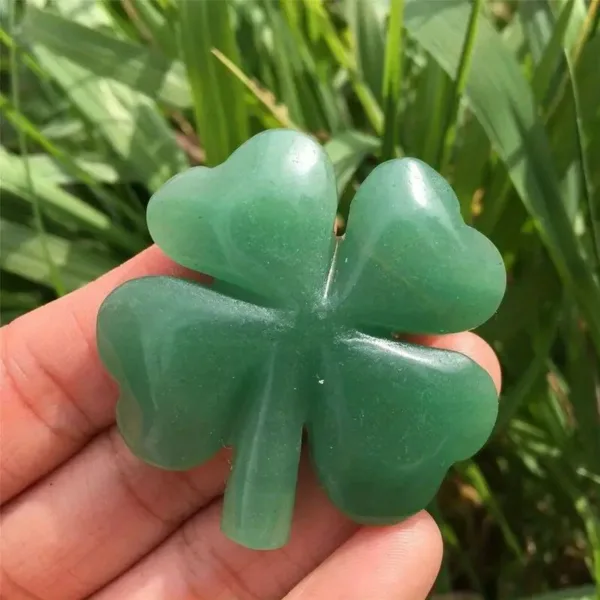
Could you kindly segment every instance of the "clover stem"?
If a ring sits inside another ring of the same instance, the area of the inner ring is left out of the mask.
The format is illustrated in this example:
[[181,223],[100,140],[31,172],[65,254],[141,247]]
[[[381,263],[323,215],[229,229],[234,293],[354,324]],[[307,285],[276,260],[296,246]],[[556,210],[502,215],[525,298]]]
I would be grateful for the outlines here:
[[305,413],[303,404],[294,392],[294,361],[280,361],[281,355],[275,360],[275,353],[260,384],[249,390],[253,396],[253,400],[240,420],[240,426],[233,440],[234,452],[234,465],[226,490],[221,528],[228,537],[249,548],[265,550],[278,548],[286,544],[289,536],[294,505],[304,417]]

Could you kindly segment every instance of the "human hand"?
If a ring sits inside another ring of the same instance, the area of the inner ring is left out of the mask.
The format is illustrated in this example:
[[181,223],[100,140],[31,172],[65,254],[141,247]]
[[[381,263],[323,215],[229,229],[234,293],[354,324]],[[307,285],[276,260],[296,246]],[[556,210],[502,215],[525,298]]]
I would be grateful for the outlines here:
[[[269,600],[422,600],[433,584],[441,563],[442,545],[439,531],[430,516],[424,511],[397,525],[382,527],[359,527],[347,520],[326,500],[304,459],[301,465],[292,537],[288,545],[277,551],[254,551],[235,545],[219,532],[221,497],[230,468],[227,449],[196,469],[185,472],[168,472],[147,465],[129,453],[114,425],[114,410],[119,390],[101,365],[96,351],[95,328],[98,307],[109,292],[127,279],[153,274],[195,277],[168,259],[154,246],[93,283],[19,319],[2,329],[2,354],[0,464],[1,539],[0,548],[2,579],[0,598],[11,600],[65,600],[91,597],[98,600]],[[471,332],[420,339],[423,343],[464,353],[484,367],[500,387],[500,369],[491,347]]]

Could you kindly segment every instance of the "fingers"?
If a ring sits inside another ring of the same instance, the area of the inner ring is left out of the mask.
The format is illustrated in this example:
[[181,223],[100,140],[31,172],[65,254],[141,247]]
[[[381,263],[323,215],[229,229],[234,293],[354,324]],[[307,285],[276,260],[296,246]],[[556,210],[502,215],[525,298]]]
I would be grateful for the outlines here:
[[[75,598],[84,596],[113,578],[159,544],[183,521],[199,508],[221,493],[229,470],[226,454],[188,473],[173,473],[150,467],[132,456],[114,429],[100,435],[77,456],[8,505],[4,512],[0,551],[5,558],[3,568],[17,587],[25,588],[44,598]],[[497,364],[488,346],[473,334],[461,334],[454,336],[444,336],[433,343],[466,353],[494,374]],[[215,544],[229,544],[218,530],[218,516],[216,512],[211,519],[197,516],[185,530],[195,532],[186,539],[205,536],[202,524],[210,525]],[[322,509],[313,509],[313,515],[322,511],[333,521],[331,506],[320,496]],[[325,522],[323,529],[325,537],[330,533],[329,525]],[[145,572],[140,564],[135,572]],[[170,561],[160,561],[160,565],[169,565]],[[166,542],[159,552],[165,553]]]
[[286,596],[286,600],[425,600],[434,583],[442,560],[442,542],[440,533],[433,519],[424,511],[398,525],[381,528],[364,528],[359,531]]
[[152,274],[169,274],[180,276],[190,273],[168,260],[156,247],[151,247],[123,265],[83,288],[32,312],[1,329],[0,395],[2,402],[3,429],[0,443],[1,471],[0,502],[6,501],[79,450],[96,432],[113,422],[117,388],[101,365],[96,349],[95,331],[98,308],[108,293],[120,284],[132,278]]
[[355,531],[356,527],[334,509],[316,483],[304,462],[300,472],[298,495],[291,540],[283,549],[272,551],[253,551],[236,545],[223,536],[218,526],[223,503],[217,502],[189,521],[152,554],[96,596],[94,600],[196,600],[229,598],[237,600],[279,600],[299,581],[329,555]]
[[186,472],[169,472],[146,465],[132,455],[114,430],[97,438],[74,458],[48,477],[9,504],[3,512],[1,523],[0,554],[3,558],[2,567],[13,585],[39,598],[64,600],[85,597],[118,575],[155,547],[196,511],[222,493],[230,469],[229,454],[224,451],[197,469]]

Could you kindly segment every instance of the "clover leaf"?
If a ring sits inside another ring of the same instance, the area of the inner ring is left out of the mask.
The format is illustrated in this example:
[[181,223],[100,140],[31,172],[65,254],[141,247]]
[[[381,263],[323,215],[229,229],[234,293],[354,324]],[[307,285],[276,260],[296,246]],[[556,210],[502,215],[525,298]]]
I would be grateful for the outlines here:
[[150,199],[148,225],[155,242],[176,262],[215,277],[211,285],[163,276],[141,278],[121,285],[103,302],[97,322],[100,357],[121,386],[116,419],[126,443],[142,460],[167,469],[189,469],[207,460],[225,445],[234,448],[233,469],[226,488],[222,526],[227,535],[250,548],[279,548],[288,539],[303,431],[307,430],[310,453],[319,480],[334,503],[359,523],[388,523],[397,521],[428,505],[451,463],[473,456],[490,434],[496,417],[496,391],[488,374],[463,354],[398,341],[392,334],[446,333],[475,328],[494,313],[504,293],[505,274],[501,257],[489,240],[462,222],[452,189],[435,171],[416,159],[389,160],[374,169],[352,201],[345,238],[336,241],[333,230],[337,201],[333,169],[321,147],[308,136],[287,130],[272,130],[253,137],[217,168],[194,167],[169,181]]

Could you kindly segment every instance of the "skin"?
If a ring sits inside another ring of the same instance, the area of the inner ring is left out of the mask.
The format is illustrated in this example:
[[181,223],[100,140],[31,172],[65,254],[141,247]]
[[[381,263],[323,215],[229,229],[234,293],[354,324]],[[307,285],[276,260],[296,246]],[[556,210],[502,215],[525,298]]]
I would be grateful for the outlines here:
[[[96,351],[95,324],[99,304],[114,287],[131,278],[152,274],[199,277],[172,263],[154,246],[83,288],[30,313],[1,329],[1,356],[0,515],[1,597],[13,600],[70,600],[90,597],[99,600],[270,600],[420,600],[426,597],[435,580],[442,558],[442,538],[432,518],[424,511],[399,524],[387,527],[357,527],[342,516],[328,501],[314,479],[304,459],[301,465],[297,505],[291,542],[281,550],[260,553],[236,546],[219,532],[222,491],[230,468],[226,449],[204,465],[184,473],[166,472],[149,466],[132,456],[121,440],[114,424],[114,411],[119,389],[103,370]],[[470,332],[421,339],[417,342],[465,353],[489,372],[499,390],[500,370],[495,354],[483,340]]]

